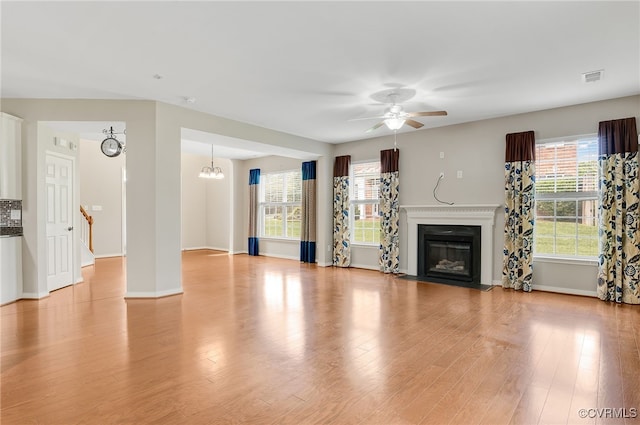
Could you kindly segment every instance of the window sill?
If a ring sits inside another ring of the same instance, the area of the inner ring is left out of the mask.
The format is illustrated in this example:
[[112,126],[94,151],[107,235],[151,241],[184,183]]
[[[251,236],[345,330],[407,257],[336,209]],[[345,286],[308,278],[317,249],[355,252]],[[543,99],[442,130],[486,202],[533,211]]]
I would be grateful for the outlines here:
[[271,241],[276,242],[280,242],[299,243],[300,239],[287,238],[269,237],[265,236],[261,236],[260,235],[259,240]]
[[379,249],[379,245],[378,243],[374,244],[355,243],[354,243],[352,241],[351,245],[352,247],[365,248]]
[[571,264],[576,265],[581,265],[598,266],[598,259],[589,257],[571,257],[549,256],[538,256],[534,255],[533,260],[534,262],[547,263]]

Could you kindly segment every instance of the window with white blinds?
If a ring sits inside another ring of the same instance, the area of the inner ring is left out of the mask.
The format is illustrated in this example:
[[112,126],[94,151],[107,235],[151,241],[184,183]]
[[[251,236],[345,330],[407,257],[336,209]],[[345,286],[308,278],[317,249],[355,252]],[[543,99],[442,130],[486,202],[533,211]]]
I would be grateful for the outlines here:
[[299,239],[301,224],[301,199],[302,187],[300,170],[283,172],[267,173],[261,176],[260,187],[261,187],[260,208],[261,236],[266,237]]
[[351,165],[351,186],[350,203],[351,210],[350,214],[351,220],[351,237],[352,243],[359,244],[368,244],[375,245],[379,244],[380,230],[379,203],[380,161],[357,163]]
[[568,257],[596,257],[598,253],[598,169],[597,161],[598,150],[597,136],[581,136],[564,140],[536,141],[536,172],[534,253],[538,255]]

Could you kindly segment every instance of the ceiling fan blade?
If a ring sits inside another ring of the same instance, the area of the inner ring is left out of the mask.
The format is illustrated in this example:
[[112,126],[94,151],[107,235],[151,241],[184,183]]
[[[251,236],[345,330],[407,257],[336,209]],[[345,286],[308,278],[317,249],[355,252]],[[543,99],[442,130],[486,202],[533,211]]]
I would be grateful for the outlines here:
[[446,116],[448,112],[444,111],[425,111],[421,112],[412,112],[407,114],[408,117],[429,116]]
[[384,121],[382,121],[365,131],[367,132],[367,133],[375,130],[379,128],[384,125]]
[[372,117],[367,117],[355,118],[347,120],[348,121],[357,121],[364,120],[379,119],[388,118],[384,116],[374,116]]
[[416,129],[420,128],[424,125],[423,124],[417,121],[411,119],[407,119],[404,123]]

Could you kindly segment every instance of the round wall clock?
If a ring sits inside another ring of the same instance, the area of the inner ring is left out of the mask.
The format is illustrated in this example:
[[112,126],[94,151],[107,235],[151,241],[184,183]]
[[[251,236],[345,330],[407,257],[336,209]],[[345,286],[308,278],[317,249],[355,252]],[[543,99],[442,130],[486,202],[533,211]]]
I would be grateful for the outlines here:
[[102,141],[101,145],[101,149],[102,153],[108,157],[116,157],[122,153],[122,144],[116,139],[112,137],[108,137]]

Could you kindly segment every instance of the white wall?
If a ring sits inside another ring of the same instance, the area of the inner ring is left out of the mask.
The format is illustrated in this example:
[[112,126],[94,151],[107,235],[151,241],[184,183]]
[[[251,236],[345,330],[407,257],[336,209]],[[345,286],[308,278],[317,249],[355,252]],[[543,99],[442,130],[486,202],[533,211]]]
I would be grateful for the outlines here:
[[[230,235],[231,230],[230,223],[230,217],[232,213],[231,196],[230,197],[231,179],[233,178],[232,163],[229,159],[214,158],[214,165],[222,168],[225,178],[221,180],[212,179],[207,181],[206,185],[206,228],[207,246],[213,249],[229,251]],[[201,164],[200,168],[210,162],[210,157],[207,157]]]
[[[181,184],[181,127],[250,140],[321,156],[331,151],[328,144],[167,104],[144,100],[21,99],[2,99],[3,111],[24,119],[22,139],[23,183],[23,222],[24,226],[23,251],[24,291],[37,298],[47,296],[44,219],[45,191],[42,171],[45,154],[38,144],[38,121],[117,121],[127,123],[127,192],[126,196],[127,214],[127,297],[158,297],[181,293],[181,245],[180,234],[181,210],[180,200]],[[234,219],[233,239],[246,239],[246,225]],[[323,238],[329,237],[329,228],[319,232]]]
[[[301,170],[303,160],[278,156],[271,156],[261,158],[243,161],[247,177],[250,169],[260,168],[261,177],[267,173],[296,170]],[[259,242],[259,253],[260,255],[299,260],[300,256],[300,239],[292,240],[260,237]],[[245,213],[245,222],[248,223],[248,207]]]
[[[321,164],[333,164],[333,145],[326,143],[226,119],[195,111],[158,102],[157,106],[159,122],[165,127],[173,128],[180,127],[241,139],[248,140],[293,150],[303,155],[307,159],[318,159],[318,200],[329,193],[320,191],[329,191],[332,187],[330,172],[332,168]],[[243,161],[234,160],[231,165],[234,178],[230,180],[230,194],[234,213],[230,218],[231,227],[230,242],[230,253],[247,252],[248,217],[248,170]],[[326,219],[318,221],[317,241],[319,245],[331,243],[331,226]],[[326,263],[326,252],[317,253],[319,263]],[[319,212],[327,206],[318,207]],[[161,137],[166,138],[166,134],[162,133]]]
[[231,160],[231,170],[225,173],[229,178],[230,203],[232,214],[230,214],[229,223],[230,234],[229,237],[229,253],[233,254],[240,253],[247,253],[248,245],[248,171],[245,167],[244,161],[238,160]]
[[[335,146],[166,104],[149,101],[29,99],[2,99],[3,111],[24,119],[22,140],[23,176],[23,222],[24,226],[23,263],[25,291],[39,297],[46,295],[46,271],[44,230],[44,178],[42,172],[46,148],[39,142],[44,131],[38,128],[38,121],[123,121],[127,127],[127,209],[128,237],[127,296],[155,296],[181,293],[180,268],[181,176],[180,132],[182,127],[265,143],[306,152],[318,159],[318,263],[328,264],[331,256],[322,248],[331,243],[331,204],[333,155],[352,154],[354,161],[370,159],[373,152],[392,147],[392,135]],[[597,132],[598,121],[639,115],[640,96],[629,97],[440,128],[403,133],[398,136],[400,154],[400,204],[437,204],[430,193],[441,170],[447,174],[439,193],[443,199],[461,203],[503,203],[504,138],[506,133],[533,129],[538,139]],[[232,252],[246,250],[247,226],[248,168],[269,168],[270,160],[254,162],[232,161],[234,178],[229,182],[234,214],[229,219],[232,230],[229,238]],[[559,289],[577,287],[589,291],[596,287],[594,282],[580,282],[574,268],[554,266],[555,284]],[[495,256],[493,272],[494,281],[500,279],[503,217],[498,216],[494,236]],[[400,266],[406,269],[406,219],[401,216],[401,237]],[[548,276],[549,267],[536,262],[537,276]],[[579,276],[593,276],[595,267],[586,265],[586,271]],[[371,263],[370,254],[362,253],[362,262]],[[456,170],[463,170],[463,179],[454,179]],[[438,152],[445,152],[445,159],[439,159]]]
[[182,249],[199,249],[207,247],[207,234],[206,229],[207,223],[206,200],[207,192],[206,181],[197,176],[202,166],[203,162],[206,164],[207,159],[200,156],[186,153],[182,153],[181,166],[182,164],[181,199],[182,208],[181,227]]
[[[80,198],[79,205],[88,206],[87,213],[94,218],[93,235],[94,256],[98,257],[119,256],[123,255],[122,228],[123,224],[122,185],[122,175],[126,160],[126,154],[113,158],[109,158],[102,154],[99,141],[80,139],[78,154],[79,162]],[[94,210],[95,205],[102,210]]]
[[[464,204],[504,204],[504,184],[505,134],[534,129],[536,139],[542,139],[582,134],[597,133],[599,121],[635,116],[640,120],[640,95],[623,98],[566,107],[438,128],[407,132],[398,135],[398,146],[400,150],[400,205],[438,205],[432,193],[440,171],[446,174],[438,190],[438,195],[441,200]],[[539,285],[548,289],[594,295],[596,286],[596,264],[563,264],[534,261],[534,286]],[[393,135],[387,135],[377,138],[336,145],[335,156],[351,154],[353,162],[379,158],[379,150],[393,148]],[[493,278],[495,283],[501,280],[504,215],[498,210],[494,233],[494,255]],[[377,257],[371,255],[370,249],[354,247],[352,251],[353,263],[372,268],[377,267]],[[400,269],[407,270],[406,215],[400,214]],[[458,170],[463,171],[463,179],[455,178]],[[440,152],[444,152],[444,158],[440,159]]]
[[[235,247],[235,252],[247,252],[248,216],[248,181],[249,169],[260,168],[262,173],[300,169],[302,162],[307,160],[275,156],[243,161],[234,161],[234,175],[232,195],[234,199],[234,214],[231,219],[238,225],[242,226],[242,232],[236,233],[234,241]],[[333,237],[332,233],[333,221],[333,167],[334,157],[333,153],[334,145],[323,145],[324,154],[317,158],[316,188],[317,192],[317,216],[316,260],[318,265],[325,266],[332,266],[332,255]],[[282,258],[299,259],[299,241],[292,241],[260,238],[260,254]]]
[[226,159],[214,158],[214,165],[220,166],[225,174],[225,178],[221,180],[199,178],[198,175],[202,167],[210,164],[211,157],[182,153],[182,250],[206,248],[229,251],[230,247],[230,219],[232,206],[230,192],[233,176],[232,161]]

